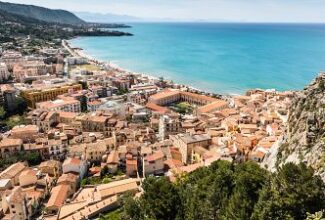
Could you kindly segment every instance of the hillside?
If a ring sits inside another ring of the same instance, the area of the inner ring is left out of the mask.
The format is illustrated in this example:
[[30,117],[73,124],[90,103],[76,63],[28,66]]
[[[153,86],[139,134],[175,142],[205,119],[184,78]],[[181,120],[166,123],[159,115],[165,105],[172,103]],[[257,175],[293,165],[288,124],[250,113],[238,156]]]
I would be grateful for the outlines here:
[[[280,166],[286,163],[291,162],[298,163],[303,162],[315,169],[316,173],[320,175],[325,182],[325,88],[324,84],[325,80],[325,73],[322,73],[309,85],[302,91],[297,93],[295,98],[292,103],[289,114],[288,123],[286,130],[286,134],[282,143],[275,151],[274,157],[267,158],[264,164],[273,164],[276,166]],[[270,169],[275,169],[271,165]]]
[[54,10],[46,8],[31,5],[17,4],[10,3],[4,2],[0,2],[0,10],[2,10],[12,14],[20,15],[26,17],[35,19],[51,23],[56,23],[65,24],[78,25],[85,24],[86,22],[82,20],[72,13],[64,10]]

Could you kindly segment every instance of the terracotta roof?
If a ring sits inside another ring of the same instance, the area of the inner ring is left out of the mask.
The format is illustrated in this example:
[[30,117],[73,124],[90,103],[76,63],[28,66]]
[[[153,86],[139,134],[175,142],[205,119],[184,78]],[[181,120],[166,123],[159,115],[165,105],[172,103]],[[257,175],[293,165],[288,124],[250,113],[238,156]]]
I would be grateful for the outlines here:
[[81,164],[81,160],[77,158],[69,158],[65,160],[63,164],[64,165],[68,164],[79,165]]
[[24,170],[26,167],[25,163],[21,162],[19,162],[14,164],[13,164],[9,167],[0,173],[0,179],[10,179],[14,177]]
[[57,182],[57,184],[64,183],[64,182],[77,183],[79,177],[77,177],[79,176],[72,173],[68,173],[66,174],[62,174],[59,178]]
[[127,159],[126,161],[126,165],[133,165],[137,166],[137,160],[133,159]]
[[169,109],[165,107],[160,106],[152,102],[148,102],[146,105],[146,109],[147,108],[153,111],[158,112],[162,114],[164,114],[169,111]]
[[197,109],[201,113],[207,113],[215,110],[221,108],[227,107],[228,105],[228,103],[226,101],[222,100],[217,100],[209,104],[203,106]]
[[3,147],[18,146],[22,145],[23,143],[22,139],[4,138],[6,139],[3,139],[0,143],[0,148]]
[[34,170],[30,168],[27,169],[25,169],[22,173],[21,171],[20,177],[29,176],[36,176],[37,172]]
[[150,95],[150,99],[155,100],[157,100],[169,97],[180,94],[180,91],[178,90],[174,90],[166,89],[158,93],[151,96]]
[[175,159],[169,159],[163,162],[165,163],[163,164],[167,165],[170,169],[172,168],[179,167],[180,167],[184,164],[180,161]]
[[113,182],[106,184],[104,184],[97,186],[97,190],[99,191],[101,198],[106,198],[106,197],[122,193],[128,191],[133,190],[137,190],[138,188],[137,182],[140,181],[137,179],[130,178],[128,179]]
[[151,161],[152,161],[158,160],[164,158],[164,155],[162,151],[158,151],[146,157],[146,160],[150,162]]
[[64,203],[68,195],[69,187],[69,185],[66,185],[62,184],[64,185],[59,185],[53,188],[51,192],[51,195],[47,204],[46,207],[56,207],[60,208]]

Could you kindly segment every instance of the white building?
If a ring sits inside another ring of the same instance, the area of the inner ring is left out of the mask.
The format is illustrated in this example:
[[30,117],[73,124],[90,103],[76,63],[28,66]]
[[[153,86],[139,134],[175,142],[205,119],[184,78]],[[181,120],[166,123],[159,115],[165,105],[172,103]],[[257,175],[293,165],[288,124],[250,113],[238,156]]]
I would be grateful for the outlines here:
[[63,172],[64,173],[73,173],[78,174],[80,179],[81,179],[85,176],[87,169],[87,165],[86,161],[75,158],[67,158],[64,162],[62,166]]
[[0,62],[0,82],[3,82],[9,79],[10,75],[10,73],[9,72],[6,64],[2,62],[1,64]]

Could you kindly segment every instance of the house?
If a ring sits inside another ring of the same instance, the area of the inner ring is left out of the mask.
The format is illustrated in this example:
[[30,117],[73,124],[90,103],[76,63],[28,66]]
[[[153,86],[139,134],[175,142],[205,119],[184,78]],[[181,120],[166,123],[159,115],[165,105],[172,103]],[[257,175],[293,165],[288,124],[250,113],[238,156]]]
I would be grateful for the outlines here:
[[46,206],[46,210],[48,213],[49,214],[56,214],[63,205],[68,197],[70,193],[69,191],[71,186],[63,184],[62,185],[58,185],[53,188],[51,192],[51,195]]
[[144,162],[144,173],[145,175],[154,174],[162,174],[164,169],[164,158],[165,156],[162,151],[157,151],[152,154],[145,157]]
[[207,149],[211,144],[212,139],[211,138],[208,134],[196,134],[192,135],[188,133],[184,133],[186,134],[171,135],[170,138],[173,142],[173,145],[179,150],[182,155],[182,162],[186,164],[194,162],[192,160],[192,154],[194,147],[199,146],[200,146]]
[[72,173],[65,173],[67,174],[62,174],[59,178],[57,182],[57,185],[66,185],[70,186],[69,192],[70,194],[69,196],[76,192],[77,190],[79,178],[78,175],[76,175]]
[[62,167],[63,171],[63,173],[73,173],[79,175],[79,179],[81,180],[85,175],[87,170],[87,165],[86,161],[75,158],[67,158],[63,163]]
[[62,166],[61,162],[54,160],[48,160],[41,163],[38,168],[39,168],[42,173],[45,173],[52,177],[58,178],[62,173]]
[[14,219],[21,220],[30,219],[31,211],[32,207],[28,206],[27,202],[28,200],[25,193],[23,192],[21,186],[17,186],[12,189],[13,190],[8,190],[3,194],[2,195],[2,207],[4,215],[5,215],[3,219]]
[[138,164],[136,159],[127,159],[126,162],[126,175],[129,176],[137,176],[138,168]]
[[38,126],[34,125],[18,125],[20,126],[15,126],[11,131],[10,138],[17,139],[21,139],[25,142],[29,141],[35,141],[36,138],[38,134],[39,130]]
[[117,150],[112,150],[109,154],[107,158],[107,159],[106,163],[110,173],[116,173],[118,168],[119,162],[120,161],[119,154]]
[[22,151],[23,147],[23,140],[21,139],[8,138],[4,138],[0,143],[1,156],[2,158],[6,158],[15,154],[21,151]]
[[13,164],[6,169],[0,173],[0,179],[10,179],[13,186],[14,185],[18,185],[19,183],[19,177],[22,172],[27,168],[26,164],[22,162],[18,162],[18,163]]
[[37,175],[36,177],[37,172],[34,170],[30,168],[28,168],[21,172],[21,174],[19,176],[19,184],[21,187],[25,187],[34,186],[36,184],[37,180]]

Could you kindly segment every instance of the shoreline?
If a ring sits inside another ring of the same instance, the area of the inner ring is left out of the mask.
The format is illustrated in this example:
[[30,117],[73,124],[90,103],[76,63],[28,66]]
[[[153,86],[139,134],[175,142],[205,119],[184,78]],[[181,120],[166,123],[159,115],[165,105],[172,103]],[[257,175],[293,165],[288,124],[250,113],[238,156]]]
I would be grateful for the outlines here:
[[[130,70],[128,70],[117,65],[109,61],[103,61],[93,57],[86,53],[84,49],[79,47],[73,47],[72,43],[68,41],[73,40],[71,39],[68,40],[62,40],[62,45],[68,50],[70,54],[75,55],[79,57],[85,58],[91,63],[94,65],[103,65],[122,74],[135,75],[141,75],[142,77],[146,77],[151,80],[159,80],[159,77],[154,76],[146,73],[140,73]],[[224,99],[231,97],[243,95],[245,95],[245,92],[256,89],[257,90],[261,90],[265,91],[270,90],[278,91],[277,89],[271,88],[265,89],[255,88],[251,88],[243,93],[239,94],[231,93],[233,94],[222,94],[213,92],[205,91],[206,90],[196,88],[192,86],[180,83],[178,83],[172,82],[173,85],[178,86],[181,88],[185,88],[192,92],[211,96],[215,96]],[[283,91],[279,91],[280,92],[294,92],[298,90],[285,90]],[[174,80],[168,80],[164,79],[164,81],[170,82]]]

